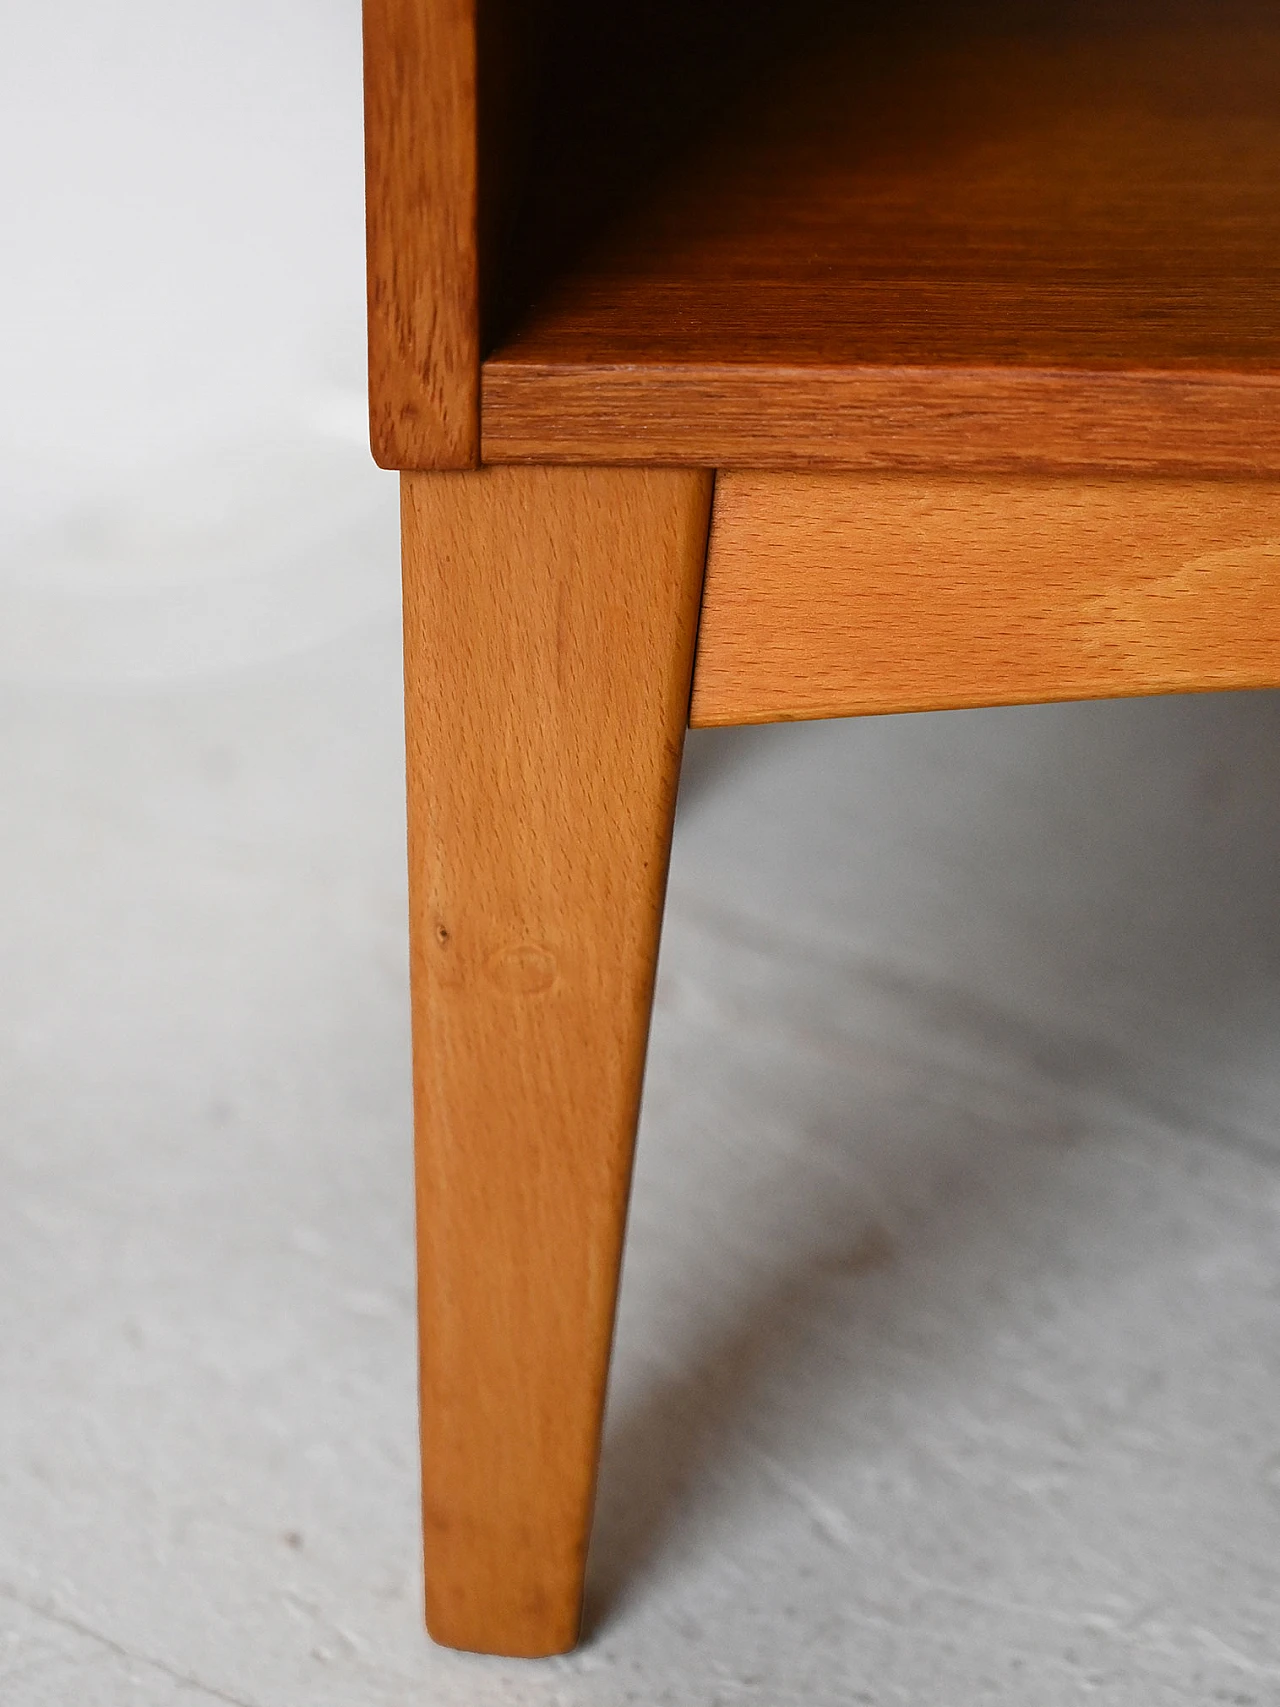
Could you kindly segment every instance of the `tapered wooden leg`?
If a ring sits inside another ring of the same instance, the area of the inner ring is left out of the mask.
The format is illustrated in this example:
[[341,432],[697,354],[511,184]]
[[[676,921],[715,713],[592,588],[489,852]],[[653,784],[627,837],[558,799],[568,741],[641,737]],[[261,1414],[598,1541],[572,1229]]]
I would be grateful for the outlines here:
[[498,468],[403,477],[407,747],[420,1284],[423,1477],[428,1628],[437,1641],[462,1648],[532,1657],[566,1650],[576,1640],[622,1237],[705,548],[711,479],[706,473],[644,469]]

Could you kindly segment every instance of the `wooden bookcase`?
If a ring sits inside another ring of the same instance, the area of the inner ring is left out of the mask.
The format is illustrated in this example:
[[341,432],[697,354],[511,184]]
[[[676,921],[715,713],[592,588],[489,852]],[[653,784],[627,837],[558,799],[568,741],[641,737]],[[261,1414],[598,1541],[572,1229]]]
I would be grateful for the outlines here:
[[375,457],[404,475],[408,733],[429,1624],[442,1641],[515,1653],[553,1652],[574,1640],[680,742],[687,714],[705,724],[1280,683],[1280,12],[1263,0],[906,0],[894,7],[798,0],[658,0],[623,8],[572,0],[366,0],[371,425]]

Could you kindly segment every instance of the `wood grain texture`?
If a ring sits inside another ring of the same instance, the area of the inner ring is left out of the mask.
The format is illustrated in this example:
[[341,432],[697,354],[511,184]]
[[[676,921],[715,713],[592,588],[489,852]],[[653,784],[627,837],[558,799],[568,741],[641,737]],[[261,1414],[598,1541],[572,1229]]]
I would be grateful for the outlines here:
[[716,465],[1280,473],[1280,196],[1280,13],[1262,0],[1216,5],[954,4],[907,7],[895,25],[869,26],[867,8],[835,5],[768,77],[753,76],[710,134],[651,177],[528,303],[483,370],[483,454],[487,460],[701,460]]
[[700,726],[987,705],[1280,685],[1280,482],[738,473],[717,480],[690,721]]
[[669,470],[504,469],[403,479],[412,987],[419,1222],[424,1505],[428,1625],[435,1639],[453,1646],[524,1656],[564,1651],[576,1638],[611,1328],[704,556],[711,477]]
[[371,448],[376,462],[389,469],[473,467],[479,458],[480,291],[477,226],[477,63],[474,0],[364,0],[367,272]]
[[[525,44],[516,46],[523,113],[495,150],[520,168],[519,192],[510,199],[485,351],[500,343],[559,276],[571,270],[597,236],[686,160],[763,70],[797,45],[832,4],[829,0],[648,0],[641,6],[605,6],[597,0],[501,0],[502,15],[494,16],[495,0],[480,0],[482,59],[489,60],[522,30]],[[482,71],[482,122],[486,130],[495,107],[512,116],[509,84]],[[490,194],[482,180],[482,210]],[[485,138],[481,154],[494,152]]]
[[1258,475],[1280,474],[1280,375],[1067,372],[1009,368],[771,367],[765,364],[591,366],[489,362],[483,367],[484,457],[488,462],[607,461],[617,464],[703,463],[729,469],[952,470]]

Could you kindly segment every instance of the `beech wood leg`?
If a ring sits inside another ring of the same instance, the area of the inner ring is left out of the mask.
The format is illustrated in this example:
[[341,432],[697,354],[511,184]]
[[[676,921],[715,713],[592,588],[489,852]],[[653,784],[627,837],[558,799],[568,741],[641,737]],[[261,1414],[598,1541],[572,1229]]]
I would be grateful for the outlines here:
[[531,1657],[564,1651],[576,1641],[626,1203],[705,550],[711,475],[673,470],[510,467],[403,477],[407,767],[420,1292],[423,1489],[428,1630],[453,1647]]

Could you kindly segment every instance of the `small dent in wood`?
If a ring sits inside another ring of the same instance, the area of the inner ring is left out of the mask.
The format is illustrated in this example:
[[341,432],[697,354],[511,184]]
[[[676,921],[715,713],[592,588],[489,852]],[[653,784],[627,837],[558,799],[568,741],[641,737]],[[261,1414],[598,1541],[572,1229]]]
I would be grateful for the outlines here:
[[546,947],[533,943],[520,943],[503,948],[490,956],[486,968],[490,980],[499,990],[516,995],[536,995],[548,991],[556,980],[558,966],[554,955]]

